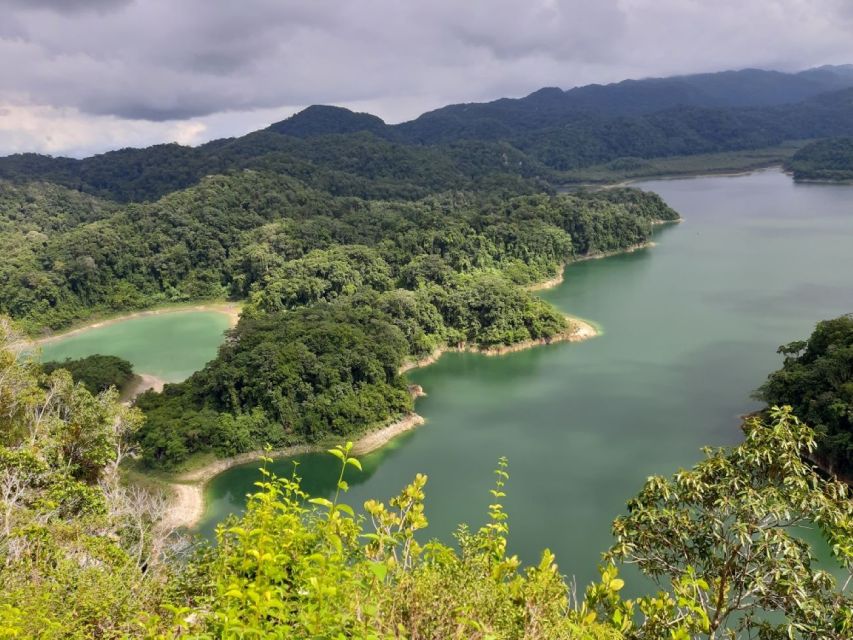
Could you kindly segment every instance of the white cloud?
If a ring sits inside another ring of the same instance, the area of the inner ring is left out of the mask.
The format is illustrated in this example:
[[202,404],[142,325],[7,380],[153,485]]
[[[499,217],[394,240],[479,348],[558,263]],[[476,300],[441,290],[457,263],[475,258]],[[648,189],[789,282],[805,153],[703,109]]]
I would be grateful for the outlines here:
[[27,105],[8,105],[0,109],[0,148],[9,153],[37,151],[44,154],[83,156],[109,149],[130,146],[144,146],[162,142],[178,142],[182,144],[197,144],[205,139],[206,125],[199,121],[154,122],[124,119],[111,116],[93,116],[81,113],[77,109]]

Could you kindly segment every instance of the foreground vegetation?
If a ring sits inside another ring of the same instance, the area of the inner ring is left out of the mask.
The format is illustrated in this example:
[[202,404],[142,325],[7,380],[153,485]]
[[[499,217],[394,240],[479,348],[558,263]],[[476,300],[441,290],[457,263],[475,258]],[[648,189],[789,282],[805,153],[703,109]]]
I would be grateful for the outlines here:
[[[161,525],[167,506],[163,500],[122,483],[118,471],[142,417],[137,410],[118,405],[114,389],[94,396],[60,369],[48,375],[13,346],[21,342],[8,321],[0,322],[0,507],[0,636],[11,638],[360,638],[631,639],[753,637],[841,640],[853,633],[853,602],[828,573],[816,569],[809,545],[798,538],[806,524],[816,522],[843,568],[853,567],[853,511],[846,486],[820,477],[803,459],[814,449],[814,434],[785,409],[773,410],[766,423],[755,417],[745,424],[745,441],[736,448],[708,450],[705,461],[670,478],[653,477],[614,524],[615,542],[602,567],[602,579],[580,595],[564,580],[553,556],[546,550],[537,566],[524,567],[507,552],[508,519],[501,505],[509,476],[502,460],[489,506],[489,523],[475,532],[461,526],[454,548],[422,536],[428,522],[423,503],[428,478],[419,475],[388,504],[368,500],[359,511],[346,504],[346,470],[356,474],[361,467],[347,446],[331,450],[342,465],[335,496],[307,496],[297,476],[278,478],[264,471],[245,515],[220,525],[217,546],[189,548]],[[618,563],[633,563],[659,584],[659,592],[628,601],[621,596],[625,583],[617,574]]]

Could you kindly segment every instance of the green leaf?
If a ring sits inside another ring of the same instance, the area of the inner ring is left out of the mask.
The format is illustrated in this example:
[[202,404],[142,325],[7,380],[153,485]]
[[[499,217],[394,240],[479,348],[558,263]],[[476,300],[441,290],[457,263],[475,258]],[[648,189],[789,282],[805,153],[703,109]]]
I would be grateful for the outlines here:
[[388,568],[384,563],[378,562],[374,562],[369,565],[370,570],[379,581],[384,581],[387,574]]

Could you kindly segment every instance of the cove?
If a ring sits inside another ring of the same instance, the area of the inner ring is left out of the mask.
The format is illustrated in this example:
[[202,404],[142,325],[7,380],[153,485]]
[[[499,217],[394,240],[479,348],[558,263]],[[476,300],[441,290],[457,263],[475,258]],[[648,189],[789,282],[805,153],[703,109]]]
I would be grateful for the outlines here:
[[[610,523],[650,474],[668,474],[701,458],[700,446],[739,442],[739,415],[758,407],[749,395],[781,361],[775,350],[780,344],[807,337],[817,321],[853,310],[853,187],[796,184],[778,169],[734,177],[711,177],[643,182],[636,186],[659,193],[686,218],[683,223],[659,228],[654,248],[568,266],[563,285],[541,294],[565,311],[600,323],[604,335],[580,344],[562,343],[496,358],[467,354],[446,354],[438,363],[408,374],[430,394],[416,405],[428,423],[362,460],[365,472],[347,474],[352,488],[344,500],[359,507],[366,498],[388,499],[420,472],[428,474],[426,510],[430,535],[448,541],[458,522],[478,526],[485,521],[497,459],[508,456],[510,477],[504,502],[510,518],[510,551],[533,563],[545,547],[555,552],[562,572],[575,576],[580,587],[596,577],[596,561],[611,544]],[[256,462],[221,473],[207,487],[208,509],[199,531],[209,535],[222,516],[240,509],[258,477]],[[338,461],[327,454],[300,456],[298,470],[310,492],[331,493]],[[293,461],[279,460],[272,465],[278,474],[290,474]]]
[[122,319],[55,339],[41,345],[41,360],[59,360],[79,358],[94,354],[113,355],[121,357],[132,363],[136,373],[145,373],[169,382],[180,382],[202,367],[216,355],[218,346],[222,343],[224,331],[230,326],[228,315],[214,311],[170,311],[162,313]]

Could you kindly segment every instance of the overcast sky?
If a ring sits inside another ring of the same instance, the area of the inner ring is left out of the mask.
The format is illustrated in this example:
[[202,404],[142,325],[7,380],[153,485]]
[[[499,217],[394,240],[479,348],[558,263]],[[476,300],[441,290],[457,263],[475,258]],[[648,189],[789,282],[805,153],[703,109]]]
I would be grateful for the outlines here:
[[0,155],[20,151],[80,156],[113,148],[177,141],[188,145],[258,129],[314,103],[336,104],[376,114],[390,122],[404,121],[443,104],[522,96],[543,86],[570,87],[595,82],[747,67],[793,70],[829,63],[853,62],[853,0],[0,0]]

